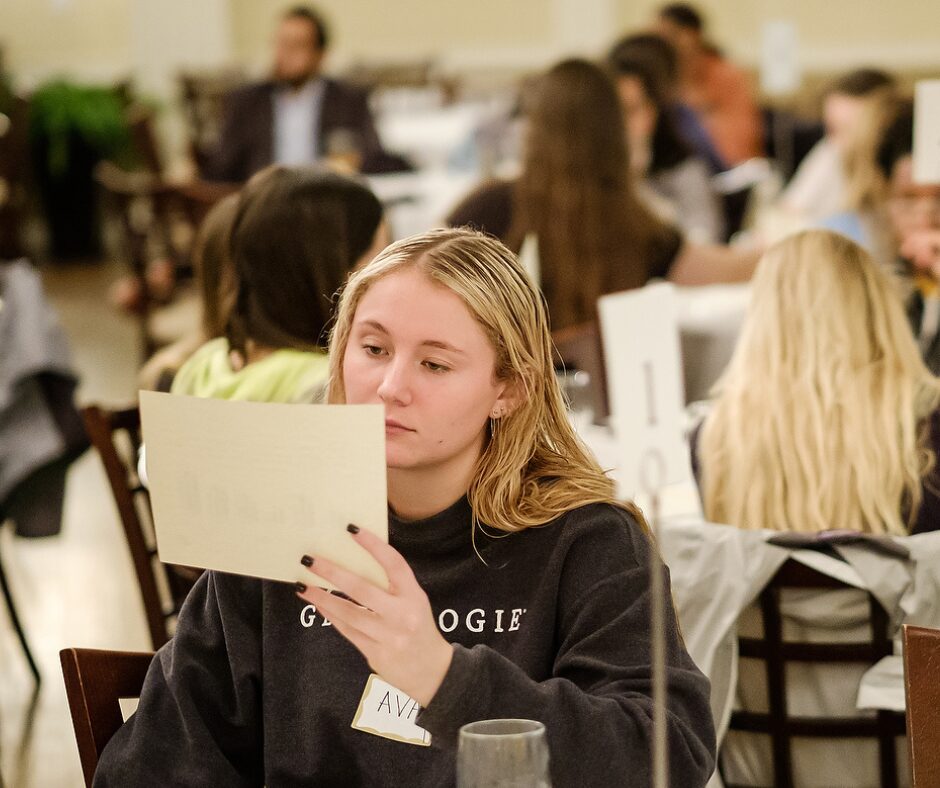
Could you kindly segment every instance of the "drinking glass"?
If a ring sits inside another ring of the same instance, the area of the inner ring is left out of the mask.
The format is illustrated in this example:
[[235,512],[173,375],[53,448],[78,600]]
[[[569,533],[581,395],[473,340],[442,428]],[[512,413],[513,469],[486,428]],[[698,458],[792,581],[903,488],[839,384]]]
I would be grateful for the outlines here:
[[549,754],[544,725],[538,721],[515,719],[480,720],[460,728],[457,761],[457,788],[552,788],[549,773]]
[[595,417],[594,406],[594,391],[591,378],[587,372],[580,370],[569,370],[557,373],[559,382],[567,405],[569,418],[577,432],[582,433],[592,425]]

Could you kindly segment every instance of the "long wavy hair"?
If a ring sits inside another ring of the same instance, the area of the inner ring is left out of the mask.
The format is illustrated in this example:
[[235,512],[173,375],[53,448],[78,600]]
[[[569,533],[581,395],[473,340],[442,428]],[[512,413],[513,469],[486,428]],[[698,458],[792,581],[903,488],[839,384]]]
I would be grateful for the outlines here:
[[540,79],[529,112],[529,128],[522,172],[515,184],[513,198],[513,220],[507,235],[508,246],[519,250],[527,233],[537,234],[542,286],[554,329],[595,320],[597,298],[607,293],[643,286],[650,279],[649,266],[658,248],[671,233],[647,208],[636,194],[631,178],[624,121],[617,91],[608,73],[588,61],[573,59],[557,64]]
[[709,520],[745,527],[811,532],[841,528],[877,533],[904,534],[915,519],[921,502],[923,481],[937,462],[927,443],[931,417],[940,404],[940,381],[925,368],[892,280],[866,251],[843,236],[813,229],[784,239],[766,252],[754,277],[751,307],[730,365],[716,386],[717,399],[702,429],[699,451],[705,513]]
[[414,236],[394,243],[350,277],[340,297],[330,343],[328,402],[345,403],[343,362],[356,310],[364,294],[381,278],[413,266],[460,297],[485,332],[496,353],[494,376],[519,386],[519,403],[509,414],[494,422],[467,493],[476,522],[507,533],[545,524],[580,505],[603,502],[628,508],[641,524],[643,519],[636,507],[616,501],[614,487],[572,429],[553,367],[553,352],[544,300],[512,253],[497,239],[468,229],[445,229]]

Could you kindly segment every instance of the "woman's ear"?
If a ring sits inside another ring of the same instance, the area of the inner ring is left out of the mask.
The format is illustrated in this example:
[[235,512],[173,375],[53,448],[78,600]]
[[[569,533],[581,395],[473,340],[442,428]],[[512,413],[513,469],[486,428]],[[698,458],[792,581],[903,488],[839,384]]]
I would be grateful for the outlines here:
[[522,401],[522,387],[521,383],[518,379],[504,384],[502,391],[490,410],[490,418],[495,419],[500,419],[511,414]]

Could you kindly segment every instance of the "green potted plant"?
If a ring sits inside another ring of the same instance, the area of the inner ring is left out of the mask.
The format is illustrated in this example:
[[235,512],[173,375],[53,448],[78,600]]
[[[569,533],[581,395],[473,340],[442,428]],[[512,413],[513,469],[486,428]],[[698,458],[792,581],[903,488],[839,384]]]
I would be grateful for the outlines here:
[[125,158],[129,155],[130,135],[125,116],[126,101],[117,88],[78,85],[60,78],[40,86],[31,96],[29,125],[31,146],[37,184],[49,227],[52,256],[57,259],[90,258],[99,252],[96,195],[93,173],[96,164],[103,159]]

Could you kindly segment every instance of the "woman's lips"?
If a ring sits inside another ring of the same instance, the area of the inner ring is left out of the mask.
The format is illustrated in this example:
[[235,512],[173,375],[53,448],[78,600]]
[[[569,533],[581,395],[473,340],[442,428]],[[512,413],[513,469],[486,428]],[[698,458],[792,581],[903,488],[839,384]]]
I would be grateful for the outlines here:
[[392,419],[386,419],[385,424],[386,432],[398,433],[413,432],[416,431]]

